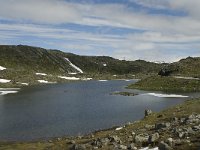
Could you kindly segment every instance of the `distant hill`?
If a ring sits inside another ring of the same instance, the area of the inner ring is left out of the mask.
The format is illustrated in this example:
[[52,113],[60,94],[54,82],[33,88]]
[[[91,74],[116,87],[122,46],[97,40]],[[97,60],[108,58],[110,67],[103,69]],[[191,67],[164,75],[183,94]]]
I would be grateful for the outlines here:
[[200,77],[200,57],[188,57],[184,59],[181,59],[180,61],[169,64],[164,65],[164,67],[162,69],[166,70],[170,72],[169,75],[178,75],[185,76],[196,77]]
[[65,58],[69,59],[71,63],[77,66],[82,69],[85,74],[96,73],[105,74],[103,73],[116,74],[127,74],[131,73],[135,74],[140,73],[145,73],[158,72],[162,65],[156,63],[148,62],[142,60],[130,61],[124,61],[116,59],[106,56],[81,56],[56,50],[47,50],[42,48],[26,46],[22,45],[15,46],[11,46],[1,45],[0,48],[0,66],[6,67],[10,69],[21,70],[32,72],[44,72],[54,74],[77,72],[77,70],[73,68]]

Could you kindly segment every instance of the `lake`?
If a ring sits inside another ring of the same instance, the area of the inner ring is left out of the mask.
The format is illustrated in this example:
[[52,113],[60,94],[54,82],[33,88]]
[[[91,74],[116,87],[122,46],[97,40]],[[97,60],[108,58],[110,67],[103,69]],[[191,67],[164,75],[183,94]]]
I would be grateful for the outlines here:
[[[150,109],[154,111],[159,111],[182,102],[189,98],[174,98],[156,97],[152,95],[144,94],[148,91],[131,90],[125,89],[125,86],[136,81],[136,80],[129,81],[119,80],[103,82],[97,81],[83,81],[64,84],[52,84],[40,86],[27,87],[20,90],[19,93],[0,96],[0,140],[18,141],[25,140],[29,140],[46,139],[52,137],[70,136],[86,134],[96,130],[108,128],[116,125],[120,126],[128,122],[131,122],[143,118],[145,109]],[[117,95],[111,95],[110,93],[117,91],[130,91],[140,94],[132,97]],[[200,94],[186,94],[184,95],[195,96]]]

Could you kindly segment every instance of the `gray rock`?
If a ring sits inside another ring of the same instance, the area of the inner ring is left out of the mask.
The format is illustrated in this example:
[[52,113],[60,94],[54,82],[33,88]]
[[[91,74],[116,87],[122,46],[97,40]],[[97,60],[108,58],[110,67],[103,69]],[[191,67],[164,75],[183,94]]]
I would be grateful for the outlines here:
[[151,125],[147,124],[146,123],[145,128],[150,129],[154,129],[155,127],[155,125]]
[[174,123],[178,123],[179,119],[177,117],[173,117],[171,122]]
[[191,128],[195,131],[200,131],[200,125],[196,126],[194,126]]
[[172,148],[166,143],[162,141],[161,141],[158,146],[159,150],[172,150]]
[[117,136],[112,136],[108,139],[110,139],[110,142],[115,142],[120,144],[121,143],[122,143],[119,137]]
[[180,138],[184,138],[185,136],[185,132],[178,132],[178,137]]
[[173,147],[174,143],[173,139],[172,138],[168,138],[166,142],[167,142],[167,144],[171,147]]
[[168,122],[166,123],[156,123],[155,125],[155,129],[159,130],[160,129],[168,128],[172,125]]
[[99,139],[93,140],[94,141],[90,144],[96,147],[101,148],[103,145],[102,141],[100,140],[102,139],[97,138]]
[[149,135],[147,134],[138,134],[140,135],[136,135],[135,138],[135,143],[147,143],[149,139]]
[[146,117],[152,114],[152,110],[145,110],[145,117]]
[[151,135],[150,135],[148,140],[149,142],[150,143],[157,142],[159,138],[159,133],[155,133]]
[[123,145],[119,145],[119,149],[127,150],[125,149],[127,149],[127,146]]
[[71,149],[72,150],[86,150],[86,146],[83,144],[74,144]]
[[131,143],[130,146],[129,144],[127,148],[130,150],[137,150],[137,148],[134,143]]
[[77,143],[73,140],[72,140],[68,143],[70,144],[74,144]]
[[103,144],[101,145],[108,145],[110,141],[108,138],[104,138],[99,141]]
[[188,127],[186,130],[186,134],[188,135],[192,135],[195,134],[195,133],[191,127]]

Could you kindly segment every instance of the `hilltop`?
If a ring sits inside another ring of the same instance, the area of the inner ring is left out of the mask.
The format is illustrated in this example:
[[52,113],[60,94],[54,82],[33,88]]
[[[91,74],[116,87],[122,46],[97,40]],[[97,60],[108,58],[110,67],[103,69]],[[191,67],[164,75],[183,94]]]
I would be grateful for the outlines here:
[[141,80],[135,84],[129,85],[128,88],[133,88],[145,90],[169,91],[174,92],[172,91],[185,92],[193,92],[200,91],[200,67],[199,69],[200,63],[200,57],[187,57],[189,58],[181,59],[180,61],[169,64],[164,65],[164,67],[159,71],[157,75],[154,75]]
[[7,68],[0,71],[0,79],[10,80],[9,84],[0,84],[1,87],[9,87],[14,85],[19,87],[19,83],[37,84],[39,79],[42,83],[49,82],[53,83],[58,82],[64,82],[72,80],[77,80],[81,78],[85,80],[93,78],[96,79],[105,79],[134,77],[131,75],[145,75],[157,73],[162,67],[162,64],[158,64],[141,60],[132,61],[128,61],[115,59],[111,57],[105,56],[81,56],[74,54],[70,53],[66,53],[59,50],[48,50],[43,48],[20,45],[15,46],[13,45],[10,46],[6,45],[0,45],[0,66],[3,68]]

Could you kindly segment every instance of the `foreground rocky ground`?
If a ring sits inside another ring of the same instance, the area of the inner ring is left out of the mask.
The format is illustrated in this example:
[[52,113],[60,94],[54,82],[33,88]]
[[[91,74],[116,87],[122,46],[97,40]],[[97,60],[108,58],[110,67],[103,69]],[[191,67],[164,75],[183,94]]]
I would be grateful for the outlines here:
[[71,137],[56,138],[51,140],[47,140],[41,141],[18,143],[12,142],[13,143],[3,142],[0,143],[0,149],[4,149],[8,150],[15,149],[54,149],[66,149],[78,150],[99,149],[103,150],[122,149],[140,149],[144,148],[149,149],[172,150],[170,149],[179,150],[196,150],[200,149],[200,99],[194,99],[187,101],[183,104],[173,107],[158,113],[154,113],[150,110],[146,110],[144,119],[132,123],[128,123],[122,127],[114,127],[114,128],[102,131],[98,131],[85,136]]

